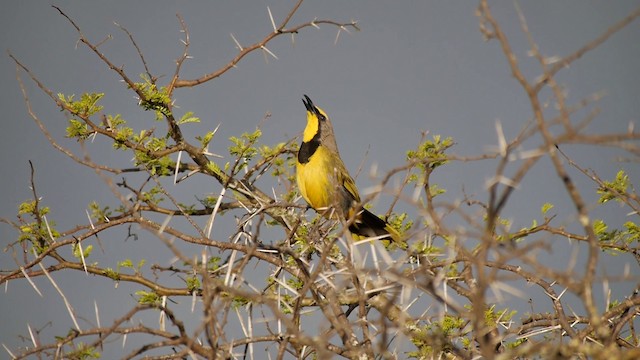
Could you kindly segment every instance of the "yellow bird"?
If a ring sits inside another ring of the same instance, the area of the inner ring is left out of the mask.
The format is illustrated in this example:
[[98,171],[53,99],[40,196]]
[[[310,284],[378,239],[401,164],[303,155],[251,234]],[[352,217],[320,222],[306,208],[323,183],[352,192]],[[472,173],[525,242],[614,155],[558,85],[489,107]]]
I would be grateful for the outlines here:
[[351,233],[360,237],[366,237],[385,236],[381,239],[390,239],[401,243],[400,234],[385,221],[369,211],[361,207],[359,194],[354,181],[348,172],[340,156],[331,122],[326,113],[321,109],[314,105],[308,96],[304,95],[303,102],[306,108],[307,122],[303,135],[303,140],[297,155],[296,177],[298,186],[303,197],[312,208],[328,217],[334,213],[346,220],[351,219],[356,211],[355,220],[349,227]]

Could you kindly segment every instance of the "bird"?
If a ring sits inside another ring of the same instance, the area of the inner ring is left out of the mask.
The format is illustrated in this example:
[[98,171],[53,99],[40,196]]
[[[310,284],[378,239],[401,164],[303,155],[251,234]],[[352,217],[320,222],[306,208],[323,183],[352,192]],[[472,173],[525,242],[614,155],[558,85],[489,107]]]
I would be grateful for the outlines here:
[[389,239],[402,244],[400,233],[384,220],[361,206],[361,199],[354,181],[340,156],[332,124],[327,114],[320,108],[315,105],[308,96],[304,95],[303,102],[305,106],[307,122],[303,134],[302,142],[297,153],[296,172],[296,181],[301,194],[310,207],[328,218],[337,215],[348,221],[353,217],[353,221],[349,224],[349,231],[358,238],[378,237],[385,240]]

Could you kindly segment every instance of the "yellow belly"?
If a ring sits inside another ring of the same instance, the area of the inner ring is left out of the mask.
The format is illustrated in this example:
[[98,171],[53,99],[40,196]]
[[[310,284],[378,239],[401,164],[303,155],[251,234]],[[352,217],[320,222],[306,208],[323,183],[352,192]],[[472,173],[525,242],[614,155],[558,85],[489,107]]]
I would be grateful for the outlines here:
[[304,164],[298,163],[296,169],[296,177],[298,186],[303,197],[311,207],[317,210],[321,210],[332,205],[335,198],[335,190],[336,192],[334,169],[331,163],[331,156],[321,145],[311,157],[308,162]]

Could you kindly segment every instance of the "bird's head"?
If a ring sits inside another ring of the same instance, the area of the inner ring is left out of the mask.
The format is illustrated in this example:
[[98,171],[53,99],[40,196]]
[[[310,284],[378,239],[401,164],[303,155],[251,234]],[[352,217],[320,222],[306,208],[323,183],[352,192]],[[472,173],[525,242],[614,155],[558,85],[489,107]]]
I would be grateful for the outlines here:
[[328,117],[324,111],[318,107],[314,105],[310,98],[306,95],[304,95],[303,102],[307,111],[306,113],[307,117],[307,124],[303,134],[303,142],[310,142],[315,136],[317,140],[320,140],[323,130],[327,125],[331,126],[330,125]]
[[332,124],[327,114],[321,109],[313,104],[310,98],[306,94],[304,96],[303,102],[306,108],[307,120],[307,124],[303,134],[303,142],[317,141],[317,142],[331,151],[337,153],[338,149]]

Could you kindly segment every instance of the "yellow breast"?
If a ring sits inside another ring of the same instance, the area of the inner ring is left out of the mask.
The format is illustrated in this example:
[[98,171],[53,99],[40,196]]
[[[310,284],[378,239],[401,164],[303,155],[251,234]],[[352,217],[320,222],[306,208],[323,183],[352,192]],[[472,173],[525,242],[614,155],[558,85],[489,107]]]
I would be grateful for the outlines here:
[[310,158],[308,163],[297,163],[296,172],[296,177],[298,186],[303,197],[314,209],[321,210],[330,206],[335,199],[335,176],[334,174],[335,170],[331,160],[331,156],[323,146],[320,146]]

